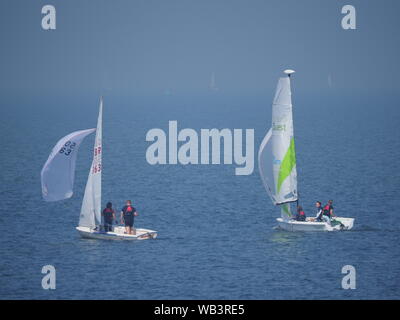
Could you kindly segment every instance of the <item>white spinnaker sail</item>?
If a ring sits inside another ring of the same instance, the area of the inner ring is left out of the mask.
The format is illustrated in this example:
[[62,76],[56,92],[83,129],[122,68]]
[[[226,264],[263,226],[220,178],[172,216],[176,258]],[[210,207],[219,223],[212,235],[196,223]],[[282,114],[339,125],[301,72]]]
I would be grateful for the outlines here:
[[93,152],[93,158],[86,186],[80,214],[79,226],[89,227],[93,228],[96,226],[101,224],[101,183],[102,161],[102,115],[103,101],[101,97],[95,140]]
[[290,77],[285,77],[279,79],[272,107],[272,126],[261,143],[258,155],[259,170],[264,185],[274,204],[277,205],[292,202],[298,200],[297,187],[297,180],[296,161],[293,130],[292,105],[291,100]]
[[43,199],[46,201],[57,201],[69,198],[73,195],[73,187],[74,181],[76,160],[80,144],[86,136],[94,132],[97,129],[87,129],[73,132],[64,137],[57,142],[43,167],[41,171],[41,182]]

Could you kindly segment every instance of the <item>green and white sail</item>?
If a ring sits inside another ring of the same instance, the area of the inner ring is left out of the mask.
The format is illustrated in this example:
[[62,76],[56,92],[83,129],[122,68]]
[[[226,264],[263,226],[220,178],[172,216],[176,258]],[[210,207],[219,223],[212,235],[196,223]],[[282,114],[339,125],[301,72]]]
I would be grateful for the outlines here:
[[79,226],[93,228],[101,224],[101,194],[102,160],[102,118],[103,100],[101,97],[100,103],[94,147],[92,164],[90,169],[86,186],[80,214]]
[[294,138],[290,78],[290,74],[295,71],[287,70],[288,76],[279,79],[272,107],[272,124],[270,129],[261,143],[258,155],[258,161],[260,174],[265,187],[274,204],[279,205],[285,204],[282,208],[287,210],[290,216],[290,206],[285,205],[298,200],[296,160]]

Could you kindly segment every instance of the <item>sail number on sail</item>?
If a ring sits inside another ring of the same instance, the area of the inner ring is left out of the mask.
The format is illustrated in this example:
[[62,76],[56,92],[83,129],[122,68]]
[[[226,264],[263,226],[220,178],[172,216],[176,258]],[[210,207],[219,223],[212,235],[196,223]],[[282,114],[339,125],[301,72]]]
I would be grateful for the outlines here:
[[76,144],[75,142],[67,141],[64,145],[60,150],[59,153],[66,155],[64,156],[69,156],[73,150],[75,148]]
[[97,173],[101,171],[101,156],[100,158],[101,152],[101,146],[99,146],[94,148],[94,159],[92,167],[92,172],[93,174]]

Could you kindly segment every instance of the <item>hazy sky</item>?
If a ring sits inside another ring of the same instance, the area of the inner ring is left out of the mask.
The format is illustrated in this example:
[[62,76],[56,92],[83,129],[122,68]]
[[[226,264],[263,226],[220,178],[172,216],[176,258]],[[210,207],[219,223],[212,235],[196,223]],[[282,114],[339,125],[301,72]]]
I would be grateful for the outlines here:
[[[43,94],[65,95],[82,93],[97,94],[106,91],[121,95],[162,94],[166,89],[175,94],[201,94],[207,91],[212,72],[215,72],[216,84],[225,94],[256,94],[274,88],[281,70],[289,66],[297,71],[296,90],[327,90],[330,86],[335,90],[395,91],[399,89],[398,79],[400,50],[399,41],[400,1],[312,0],[240,0],[45,0],[1,0],[0,4],[1,34],[0,69],[1,95],[14,94],[20,95]],[[41,7],[46,4],[54,5],[57,11],[57,30],[46,31],[41,28]],[[346,4],[354,5],[357,11],[357,30],[343,30],[341,26],[341,8]]]

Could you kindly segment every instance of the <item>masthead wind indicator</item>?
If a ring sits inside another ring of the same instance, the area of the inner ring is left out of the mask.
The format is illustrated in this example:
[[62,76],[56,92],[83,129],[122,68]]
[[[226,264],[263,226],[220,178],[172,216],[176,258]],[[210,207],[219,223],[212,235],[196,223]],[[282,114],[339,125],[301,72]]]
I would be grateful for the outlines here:
[[285,72],[284,73],[288,75],[288,77],[292,76],[290,75],[296,72],[295,71],[291,69],[287,69],[283,71]]

